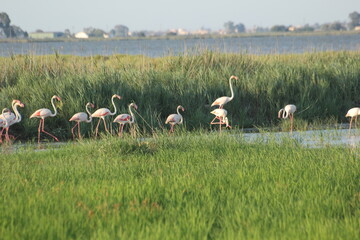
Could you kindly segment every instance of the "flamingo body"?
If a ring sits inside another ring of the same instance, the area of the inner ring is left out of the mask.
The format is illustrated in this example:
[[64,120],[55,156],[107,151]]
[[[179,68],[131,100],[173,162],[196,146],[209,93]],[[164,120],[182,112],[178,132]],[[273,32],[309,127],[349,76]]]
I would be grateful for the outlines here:
[[290,119],[291,126],[290,127],[290,132],[291,134],[293,130],[293,126],[294,114],[297,109],[295,105],[293,104],[288,104],[283,108],[279,110],[278,114],[278,118],[282,118],[285,119],[289,117]]
[[138,109],[138,106],[134,103],[130,103],[128,107],[130,114],[121,114],[116,117],[113,122],[115,122],[119,123],[119,133],[118,131],[119,136],[122,136],[123,129],[125,124],[133,124],[135,120],[134,114],[133,113],[131,109],[131,108]]
[[51,97],[51,103],[54,110],[54,113],[50,112],[52,111],[46,108],[42,108],[35,111],[30,117],[31,118],[39,118],[40,120],[39,126],[38,129],[38,143],[40,143],[40,136],[41,132],[42,132],[50,136],[56,140],[57,141],[59,141],[55,136],[49,133],[44,130],[44,124],[45,118],[50,117],[55,117],[57,114],[57,110],[55,106],[54,101],[55,99],[59,101],[61,101],[61,98],[55,95]]
[[31,118],[39,118],[43,119],[47,117],[50,117],[52,114],[51,110],[46,108],[41,108],[43,109],[39,109],[34,112],[30,117]]
[[222,109],[225,104],[229,102],[234,98],[234,94],[232,86],[232,84],[231,80],[233,79],[237,80],[239,79],[235,76],[231,76],[229,80],[230,89],[231,93],[231,97],[225,96],[217,98],[211,105],[211,107],[215,106],[219,106],[220,109]]
[[353,107],[355,108],[351,108],[350,111],[349,109],[346,115],[344,116],[347,117],[351,117],[349,129],[349,134],[352,126],[352,122],[355,118],[355,126],[356,128],[356,124],[358,115],[360,115],[360,108],[358,107]]
[[97,124],[95,132],[95,136],[99,135],[98,134],[98,130],[100,123],[101,119],[103,120],[104,124],[104,126],[107,133],[108,131],[105,119],[105,117],[110,115],[111,116],[115,115],[117,111],[117,110],[116,106],[114,102],[114,98],[122,99],[121,98],[121,96],[114,94],[111,98],[112,105],[114,106],[114,112],[112,112],[107,108],[103,108],[97,109],[92,115],[91,113],[91,117],[99,118],[98,124]]
[[[78,135],[80,139],[82,138],[81,135],[80,126],[80,122],[85,122],[89,123],[92,121],[92,117],[90,112],[89,111],[88,107],[94,108],[94,106],[92,103],[88,102],[85,107],[87,112],[88,113],[83,112],[80,112],[73,115],[69,120],[70,121],[75,121],[76,123],[72,129],[71,130],[73,137],[74,140],[75,138],[74,130],[77,125],[78,127]],[[90,116],[88,120],[88,115],[89,113],[89,117]]]
[[179,111],[181,109],[182,111],[186,111],[185,110],[180,104],[177,108],[177,114],[170,114],[167,118],[165,122],[165,124],[170,124],[171,126],[169,133],[175,132],[174,131],[174,126],[178,124],[182,124],[183,122],[183,118]]
[[[231,128],[231,125],[230,127],[229,122],[227,116],[227,110],[226,110],[222,108],[217,108],[219,109],[215,109],[209,113],[215,115],[215,117],[211,122],[210,124],[219,124],[219,127],[221,133],[221,125],[224,124],[227,126],[225,127]],[[215,122],[216,119],[220,120],[217,122]]]

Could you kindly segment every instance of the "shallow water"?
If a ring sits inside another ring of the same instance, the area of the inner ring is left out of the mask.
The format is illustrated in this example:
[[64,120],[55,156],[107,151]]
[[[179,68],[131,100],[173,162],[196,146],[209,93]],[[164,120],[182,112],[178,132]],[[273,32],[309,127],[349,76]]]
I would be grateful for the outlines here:
[[[316,148],[336,146],[341,146],[354,148],[360,145],[360,131],[356,129],[349,130],[347,129],[331,129],[327,130],[294,131],[291,135],[289,132],[275,132],[253,133],[246,133],[229,135],[248,143],[274,143],[272,142],[280,143],[293,140],[301,146],[311,148]],[[50,142],[46,143],[42,143],[39,145],[36,143],[17,143],[10,145],[3,144],[0,149],[0,153],[5,154],[9,154],[24,151],[32,151],[39,152],[59,149],[70,144],[79,144],[76,142]],[[151,138],[141,138],[140,141],[151,141]]]

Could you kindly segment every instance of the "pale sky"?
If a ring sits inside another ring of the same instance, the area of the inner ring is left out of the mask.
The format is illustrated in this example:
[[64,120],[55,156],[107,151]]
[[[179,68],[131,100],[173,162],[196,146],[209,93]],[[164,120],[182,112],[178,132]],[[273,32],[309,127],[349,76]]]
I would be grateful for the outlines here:
[[5,12],[9,15],[12,25],[16,25],[29,32],[39,29],[46,31],[63,31],[68,28],[71,32],[81,31],[87,27],[99,28],[109,32],[114,26],[119,24],[126,25],[130,31],[151,30],[166,30],[176,28],[182,28],[188,30],[195,30],[203,27],[215,30],[222,29],[225,22],[232,21],[236,24],[243,23],[248,29],[254,26],[269,27],[276,25],[298,25],[319,23],[320,24],[338,21],[349,21],[348,14],[354,11],[360,12],[360,0],[229,0],[103,0],[99,1],[89,0],[1,0],[1,7],[0,12]]

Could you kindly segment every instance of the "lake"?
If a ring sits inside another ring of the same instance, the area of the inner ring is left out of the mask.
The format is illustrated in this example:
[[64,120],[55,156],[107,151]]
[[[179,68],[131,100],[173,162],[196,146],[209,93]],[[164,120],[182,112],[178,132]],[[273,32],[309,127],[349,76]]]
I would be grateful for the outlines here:
[[0,42],[0,56],[8,56],[20,54],[42,55],[53,54],[56,52],[60,54],[84,56],[121,54],[138,55],[143,55],[151,57],[158,57],[172,55],[187,54],[205,50],[209,50],[227,53],[268,54],[302,53],[307,52],[332,51],[340,51],[344,50],[353,51],[360,51],[360,34],[347,34],[343,35],[317,35],[309,36],[305,35],[279,36],[264,36],[217,38],[195,39],[163,39],[111,40],[107,39],[102,41],[80,41],[58,42],[27,42],[23,43],[9,42]]

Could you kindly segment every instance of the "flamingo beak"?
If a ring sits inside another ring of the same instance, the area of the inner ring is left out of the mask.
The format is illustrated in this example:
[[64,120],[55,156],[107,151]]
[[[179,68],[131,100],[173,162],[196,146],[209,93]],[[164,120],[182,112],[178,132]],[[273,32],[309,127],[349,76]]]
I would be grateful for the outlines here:
[[121,99],[121,96],[117,95],[115,96],[119,99]]
[[135,103],[135,106],[134,106],[137,111],[138,107]]
[[94,108],[95,107],[94,104],[89,105],[92,107],[90,108]]
[[185,111],[184,107],[183,109],[182,107],[182,111]]
[[19,104],[20,107],[24,107],[26,105],[20,102],[20,106]]
[[61,98],[59,97],[56,98],[58,99],[56,100],[61,101]]

